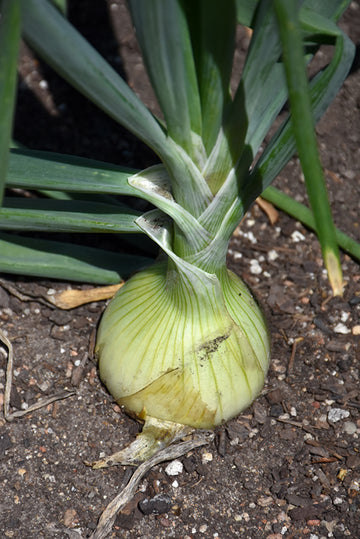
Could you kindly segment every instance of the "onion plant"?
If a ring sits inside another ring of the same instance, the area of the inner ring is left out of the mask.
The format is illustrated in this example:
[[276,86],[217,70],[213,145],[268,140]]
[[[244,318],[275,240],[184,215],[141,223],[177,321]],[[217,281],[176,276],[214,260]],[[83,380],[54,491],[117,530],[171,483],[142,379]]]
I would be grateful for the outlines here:
[[[263,312],[242,279],[226,268],[226,255],[230,237],[253,202],[273,181],[297,149],[303,167],[314,222],[335,294],[340,292],[342,284],[337,235],[332,220],[316,144],[314,125],[334,98],[350,68],[355,48],[336,23],[348,4],[348,0],[226,0],[131,0],[127,1],[146,69],[163,116],[159,118],[150,112],[127,84],[48,0],[2,0],[2,9],[21,8],[23,36],[39,56],[101,109],[147,144],[159,156],[159,164],[142,171],[132,171],[116,166],[75,157],[16,149],[10,152],[7,175],[3,172],[3,186],[25,188],[43,193],[41,198],[22,199],[5,196],[0,215],[1,271],[103,283],[117,282],[122,274],[140,270],[127,281],[105,310],[98,332],[96,351],[99,361],[100,376],[117,402],[133,415],[145,421],[144,432],[155,433],[154,447],[136,456],[143,459],[160,445],[159,438],[168,440],[190,428],[213,428],[244,410],[261,391],[269,364],[270,341]],[[32,231],[143,233],[160,248],[158,260],[103,252],[48,240],[35,240],[21,233]],[[237,23],[252,28],[252,36],[241,77],[234,91],[230,92]],[[334,45],[332,60],[308,83],[305,69],[321,44]],[[152,205],[143,215],[117,199],[117,195],[140,197]],[[266,137],[288,100],[291,111],[265,145]],[[11,34],[5,47],[15,46],[17,34]]]

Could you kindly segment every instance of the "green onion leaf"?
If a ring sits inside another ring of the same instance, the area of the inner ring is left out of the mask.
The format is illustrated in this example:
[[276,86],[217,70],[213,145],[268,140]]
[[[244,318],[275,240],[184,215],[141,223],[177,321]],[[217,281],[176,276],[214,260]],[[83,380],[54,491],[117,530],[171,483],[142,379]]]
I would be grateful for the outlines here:
[[[303,204],[295,200],[295,199],[272,186],[270,186],[261,195],[264,199],[270,202],[277,207],[302,223],[307,227],[316,232],[316,228],[314,216],[311,210]],[[352,257],[360,262],[360,244],[355,240],[337,228],[335,229],[336,238],[339,246]]]
[[140,100],[124,81],[96,50],[76,30],[59,12],[52,4],[45,0],[21,0],[24,34],[26,39],[35,50],[63,77],[110,116],[126,127],[161,155],[166,147],[166,140],[164,132],[157,121]]
[[274,4],[278,20],[280,35],[282,41],[285,70],[288,84],[292,118],[292,123],[297,149],[304,174],[310,202],[313,209],[317,232],[329,278],[335,295],[342,295],[343,288],[340,258],[335,232],[335,227],[333,222],[322,168],[318,151],[311,102],[304,61],[304,54],[298,18],[297,3],[292,0],[275,0]]
[[196,77],[194,61],[187,21],[180,2],[173,0],[154,0],[150,2],[141,0],[128,0],[130,11],[136,29],[137,37],[151,82],[164,115],[169,136],[193,158],[202,151],[201,146],[197,147],[201,140],[202,127],[199,91]]
[[17,236],[13,234],[0,233],[0,272],[56,279],[60,279],[64,281],[72,281],[102,284],[115,284],[128,277],[135,271],[144,268],[152,262],[151,258],[116,253],[97,248],[63,242]]
[[13,118],[13,113],[16,91],[17,69],[17,65],[20,37],[20,7],[19,0],[1,0],[0,3],[0,127],[0,204],[1,206],[7,174],[8,157],[11,141]]
[[94,232],[126,232],[139,233],[140,231],[135,222],[140,213],[130,209],[123,205],[114,205],[87,201],[67,200],[58,200],[6,197],[3,206],[0,210],[0,227],[4,230],[71,232],[89,233]]
[[138,192],[128,184],[128,178],[137,171],[103,162],[75,156],[29,150],[10,150],[7,186],[32,190],[50,190],[82,193],[103,194],[138,196]]

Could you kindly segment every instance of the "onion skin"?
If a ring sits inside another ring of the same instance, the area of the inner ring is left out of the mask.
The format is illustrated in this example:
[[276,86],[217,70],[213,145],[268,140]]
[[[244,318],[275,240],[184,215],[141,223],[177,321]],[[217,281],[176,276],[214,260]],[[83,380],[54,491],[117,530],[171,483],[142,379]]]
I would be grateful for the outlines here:
[[119,291],[106,308],[99,327],[96,348],[101,379],[118,404],[133,416],[144,419],[148,416],[197,428],[212,428],[233,417],[249,406],[262,389],[269,364],[270,349],[268,332],[262,311],[241,279],[225,268],[219,277],[197,270],[195,277],[177,270],[172,264],[157,264],[133,276]]

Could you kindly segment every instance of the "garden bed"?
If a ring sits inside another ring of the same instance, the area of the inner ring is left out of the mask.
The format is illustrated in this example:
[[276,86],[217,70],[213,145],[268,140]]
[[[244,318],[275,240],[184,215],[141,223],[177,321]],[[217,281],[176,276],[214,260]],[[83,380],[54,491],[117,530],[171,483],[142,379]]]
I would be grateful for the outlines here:
[[[232,238],[228,256],[229,267],[241,275],[255,292],[268,317],[273,342],[271,367],[263,393],[247,411],[217,430],[213,442],[182,457],[175,476],[165,463],[149,471],[133,500],[118,514],[111,537],[154,539],[158,537],[193,538],[287,538],[360,537],[360,397],[359,393],[360,285],[360,266],[343,253],[342,260],[346,284],[343,298],[332,298],[316,236],[282,212],[274,225],[256,204]],[[11,405],[17,409],[68,388],[75,394],[8,424],[0,418],[0,478],[2,486],[0,530],[4,536],[24,539],[86,537],[95,530],[98,518],[129,476],[125,466],[94,471],[83,463],[113,453],[134,438],[139,426],[120,411],[100,382],[93,356],[94,333],[105,304],[101,301],[67,311],[51,308],[42,301],[52,290],[89,286],[4,276],[0,280],[0,329],[5,331],[14,348],[15,366]],[[24,44],[21,54],[19,93],[14,138],[29,148],[74,154],[134,167],[146,167],[156,162],[156,157],[143,145],[100,112],[39,62]],[[359,202],[360,198],[360,75],[358,59],[338,96],[318,126],[319,142],[336,224],[360,242]],[[112,0],[105,3],[78,2],[68,16],[153,109],[157,108],[145,80],[134,37],[122,2]],[[275,184],[304,202],[304,187],[296,159],[292,160]],[[360,43],[360,4],[353,1],[341,24],[356,44]],[[0,392],[5,385],[6,349],[0,347]],[[239,58],[247,43],[246,35],[239,35]],[[113,244],[122,247],[118,236]]]

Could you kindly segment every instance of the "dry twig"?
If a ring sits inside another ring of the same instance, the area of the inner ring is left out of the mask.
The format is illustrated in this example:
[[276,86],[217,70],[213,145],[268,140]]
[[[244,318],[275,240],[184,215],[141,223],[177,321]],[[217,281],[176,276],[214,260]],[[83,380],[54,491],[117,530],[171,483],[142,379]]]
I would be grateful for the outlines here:
[[303,341],[303,337],[298,337],[300,338],[296,338],[293,343],[292,348],[290,359],[288,364],[287,375],[287,380],[289,379],[293,366],[294,363],[297,346],[299,343]]
[[75,391],[63,391],[51,397],[42,399],[30,406],[25,410],[10,412],[10,400],[12,384],[13,362],[13,348],[10,341],[0,329],[0,341],[4,344],[8,351],[8,355],[6,373],[6,377],[4,395],[4,417],[6,421],[10,422],[17,418],[19,418],[40,408],[44,407],[53,402],[67,398],[75,394]]
[[0,279],[0,285],[9,293],[21,301],[26,302],[35,301],[48,307],[54,308],[55,307],[65,310],[69,310],[85,304],[112,298],[115,293],[123,286],[124,282],[114,285],[99,287],[95,287],[88,289],[73,289],[57,291],[51,294],[33,293],[25,293],[21,291],[11,283],[4,280],[5,279]]
[[187,453],[193,449],[207,444],[212,440],[214,435],[211,433],[197,433],[191,440],[178,443],[178,444],[165,448],[143,463],[137,468],[127,484],[124,488],[105,509],[101,516],[97,527],[95,531],[90,537],[90,539],[104,539],[110,536],[111,530],[118,512],[132,499],[136,491],[137,486],[146,473],[154,466],[164,461],[175,459]]

